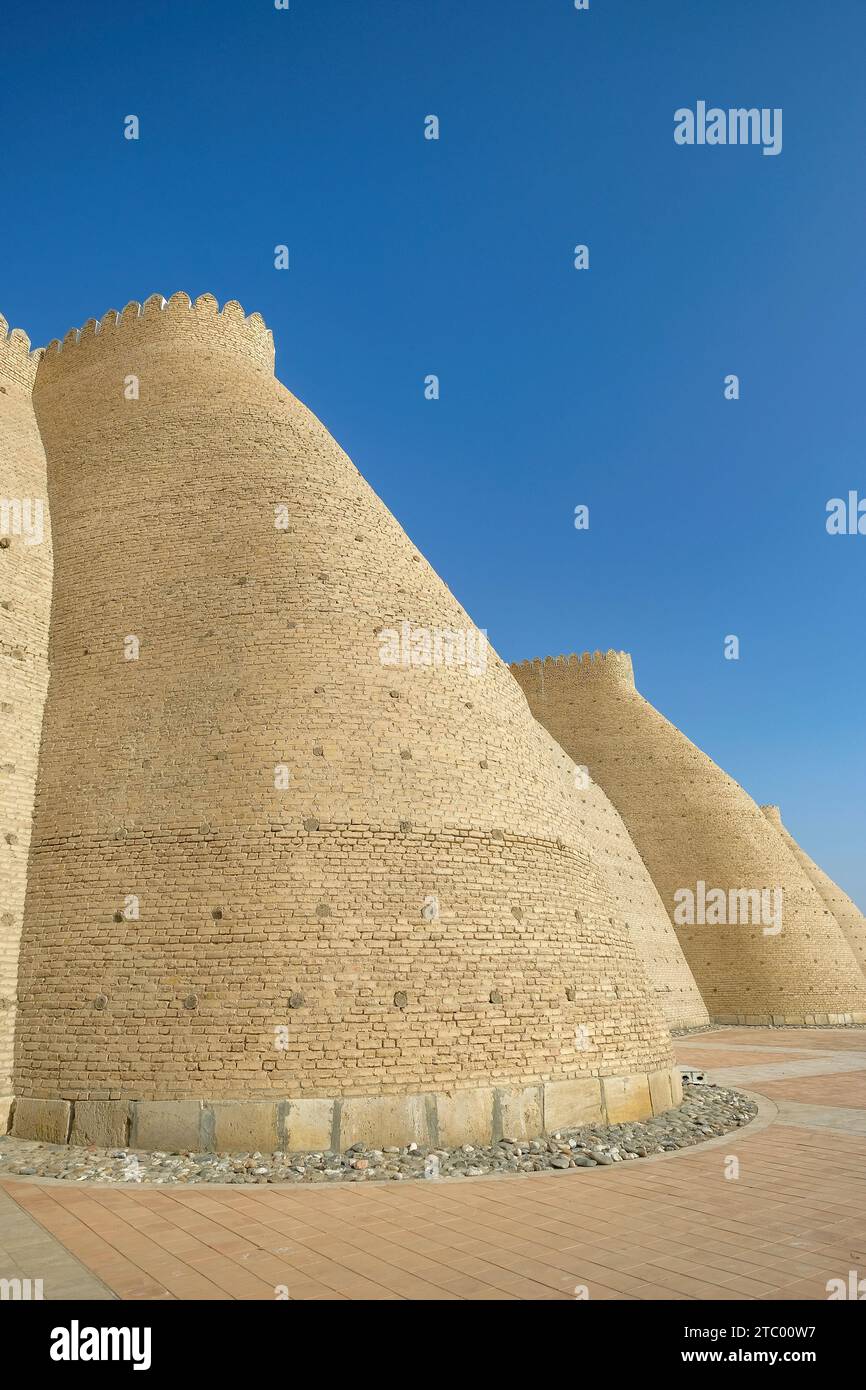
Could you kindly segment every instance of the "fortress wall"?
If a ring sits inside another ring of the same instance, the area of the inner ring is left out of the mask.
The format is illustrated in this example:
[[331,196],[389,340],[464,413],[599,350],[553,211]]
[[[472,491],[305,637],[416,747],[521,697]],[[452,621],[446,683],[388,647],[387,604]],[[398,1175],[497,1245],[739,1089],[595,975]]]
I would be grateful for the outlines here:
[[[16,1009],[18,948],[24,907],[26,872],[42,711],[47,683],[47,646],[51,596],[51,544],[48,524],[45,459],[30,398],[39,354],[31,353],[29,339],[19,330],[9,331],[6,321],[0,317],[0,1132],[4,1132],[12,1098],[11,1070]],[[31,528],[37,521],[36,500],[44,506],[42,543],[35,528],[27,532],[27,511],[15,511],[29,501]]]
[[[627,927],[670,1029],[678,1032],[708,1027],[709,1015],[667,913],[650,876],[619,814],[600,786],[587,777],[585,767],[580,765],[575,782],[580,824],[613,895],[617,916]],[[569,757],[555,744],[565,769],[574,767]],[[532,684],[532,672],[527,672],[535,697],[538,691]]]
[[576,762],[584,763],[618,809],[673,921],[677,890],[690,889],[696,894],[699,879],[709,888],[782,891],[783,927],[779,934],[765,934],[762,925],[743,921],[730,925],[675,925],[679,939],[712,1018],[719,1022],[840,1023],[866,1020],[864,980],[841,929],[800,864],[746,792],[657,711],[635,689],[626,653],[588,654],[525,663],[512,667],[536,716]]
[[[391,1133],[381,1097],[412,1126],[475,1138],[504,1125],[529,1131],[582,1114],[652,1114],[678,1095],[668,1030],[581,823],[572,769],[533,718],[506,665],[490,650],[485,665],[383,665],[382,633],[402,627],[476,632],[469,618],[317,419],[272,377],[273,343],[261,320],[235,306],[177,296],[132,307],[45,351],[34,398],[47,456],[56,536],[51,662],[21,963],[21,1001],[16,1046],[16,1132],[67,1138],[105,1112],[158,1146],[175,1138],[171,1114],[190,1116],[196,1144],[220,1144],[220,1105],[246,1106],[232,1146],[248,1146],[257,1104],[273,1119],[309,1103],[344,1143],[354,1128]],[[123,385],[135,374],[141,398],[126,400]]]
[[839,924],[862,970],[866,973],[866,919],[852,900],[805,852],[783,824],[779,806],[767,805],[760,809],[781,834],[785,842],[819,893],[827,909]]

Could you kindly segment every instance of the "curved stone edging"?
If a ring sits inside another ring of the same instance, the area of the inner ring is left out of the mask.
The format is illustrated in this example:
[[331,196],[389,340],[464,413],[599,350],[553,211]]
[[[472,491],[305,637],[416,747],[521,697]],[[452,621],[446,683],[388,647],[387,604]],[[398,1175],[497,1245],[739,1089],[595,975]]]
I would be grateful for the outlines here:
[[15,1099],[11,1130],[12,1137],[46,1142],[169,1151],[226,1152],[248,1150],[299,1152],[329,1149],[340,1153],[358,1141],[378,1145],[433,1144],[454,1147],[462,1143],[491,1144],[503,1138],[534,1139],[556,1130],[596,1123],[612,1124],[648,1119],[682,1103],[682,1083],[678,1067],[651,1073],[549,1082],[523,1088],[495,1087],[407,1096],[202,1101]]
[[[687,1148],[649,1155],[641,1163],[685,1157],[707,1150],[723,1146],[729,1147],[733,1138],[745,1135],[750,1137],[772,1125],[779,1115],[779,1107],[768,1097],[739,1085],[730,1088],[745,1097],[757,1106],[757,1113],[748,1123],[721,1135],[703,1141]],[[710,1081],[711,1086],[720,1084]]]

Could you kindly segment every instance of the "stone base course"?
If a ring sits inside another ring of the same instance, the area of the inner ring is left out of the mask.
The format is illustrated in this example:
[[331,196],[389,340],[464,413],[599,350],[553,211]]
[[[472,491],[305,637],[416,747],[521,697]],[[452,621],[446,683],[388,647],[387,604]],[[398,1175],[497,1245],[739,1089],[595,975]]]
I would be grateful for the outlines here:
[[631,1122],[662,1114],[682,1101],[682,1082],[677,1069],[644,1074],[559,1080],[521,1088],[495,1087],[408,1096],[219,1101],[83,1100],[16,1099],[10,1132],[17,1138],[144,1150],[209,1152],[346,1150],[356,1143],[372,1145],[491,1144],[505,1137],[520,1140],[586,1124]]
[[866,1013],[859,1012],[847,1013],[783,1014],[738,1015],[730,1014],[713,1016],[713,1024],[721,1026],[802,1027],[840,1027],[861,1026],[866,1024]]

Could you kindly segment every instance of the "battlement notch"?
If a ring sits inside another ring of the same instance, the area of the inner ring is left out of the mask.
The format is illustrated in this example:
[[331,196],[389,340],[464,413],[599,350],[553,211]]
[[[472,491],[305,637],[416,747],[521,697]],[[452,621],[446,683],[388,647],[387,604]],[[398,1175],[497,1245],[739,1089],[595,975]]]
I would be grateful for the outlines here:
[[27,395],[31,395],[41,350],[32,350],[30,339],[27,334],[18,328],[9,329],[8,323],[4,316],[0,313],[0,384],[7,388],[11,386]]

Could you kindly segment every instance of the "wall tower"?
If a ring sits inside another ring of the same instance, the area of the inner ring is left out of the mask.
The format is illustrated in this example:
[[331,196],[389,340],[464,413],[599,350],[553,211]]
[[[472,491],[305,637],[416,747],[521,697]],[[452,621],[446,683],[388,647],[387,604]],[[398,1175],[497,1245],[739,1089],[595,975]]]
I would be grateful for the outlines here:
[[[660,893],[712,1018],[719,1022],[800,1024],[866,1022],[864,979],[841,930],[797,860],[748,794],[635,690],[631,659],[627,653],[611,651],[512,666],[534,713],[577,763],[584,763],[618,809]],[[716,911],[710,906],[704,923],[677,924],[675,913],[681,891],[690,891],[699,916],[701,883],[706,891],[720,890],[733,923],[715,924]],[[760,894],[765,889],[769,908],[781,901],[782,929],[775,932],[772,919],[764,923]]]
[[[708,1012],[679,942],[676,933],[655,886],[621,817],[600,786],[588,777],[588,767],[577,765],[575,778],[580,824],[611,889],[618,917],[628,928],[669,1027],[677,1033],[707,1027],[710,1023]],[[561,757],[571,767],[571,761],[563,751]],[[542,669],[542,662],[524,664]]]
[[866,920],[855,903],[803,850],[781,821],[780,807],[773,805],[766,805],[761,808],[765,815],[781,834],[785,842],[817,890],[828,911],[839,924],[862,970],[866,973]]
[[533,718],[506,665],[482,645],[469,618],[318,420],[273,377],[273,339],[258,315],[181,294],[127,306],[44,350],[33,396],[48,463],[56,545],[51,660],[21,956],[14,1133],[148,1147],[299,1148],[428,1138],[448,1142],[661,1110],[679,1097],[667,1029],[581,826],[571,767]]
[[12,1100],[12,1058],[16,1008],[18,951],[23,912],[41,720],[47,682],[47,649],[51,599],[51,547],[47,503],[45,458],[32,407],[32,391],[39,353],[31,352],[29,339],[0,316],[0,1132],[4,1131]]

